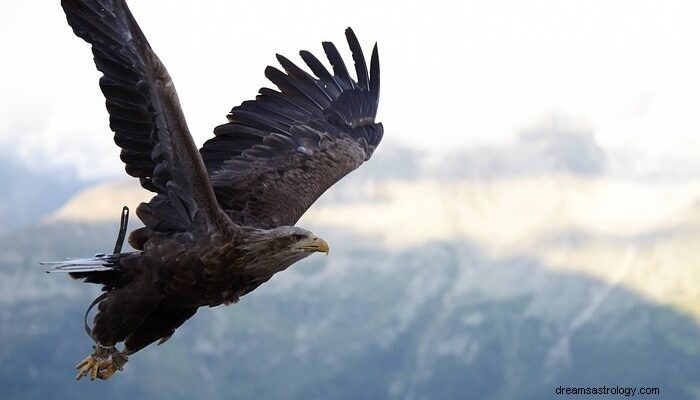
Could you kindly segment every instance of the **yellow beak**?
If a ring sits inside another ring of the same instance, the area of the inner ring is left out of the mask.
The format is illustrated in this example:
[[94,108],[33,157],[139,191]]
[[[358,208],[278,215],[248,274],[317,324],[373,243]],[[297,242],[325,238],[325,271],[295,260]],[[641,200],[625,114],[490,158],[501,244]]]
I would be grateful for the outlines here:
[[299,241],[296,247],[299,249],[312,252],[322,252],[328,255],[329,251],[329,247],[328,243],[324,240],[316,236],[312,235],[310,238],[306,238]]

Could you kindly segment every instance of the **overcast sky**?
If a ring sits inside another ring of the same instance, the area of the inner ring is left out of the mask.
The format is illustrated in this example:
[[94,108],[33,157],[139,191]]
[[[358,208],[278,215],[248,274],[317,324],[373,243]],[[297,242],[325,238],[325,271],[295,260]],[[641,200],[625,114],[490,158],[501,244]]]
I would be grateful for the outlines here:
[[[385,141],[435,152],[484,145],[515,143],[519,134],[555,120],[592,132],[596,142],[606,151],[637,155],[653,168],[661,162],[690,163],[700,159],[700,2],[690,1],[445,1],[441,2],[315,1],[179,1],[133,0],[128,3],[151,44],[171,72],[196,143],[202,144],[234,105],[251,98],[265,85],[264,66],[275,63],[276,51],[298,60],[297,51],[303,48],[322,55],[320,40],[333,40],[351,62],[344,41],[343,28],[352,25],[367,53],[378,40],[382,70],[382,88],[379,119],[385,124]],[[85,177],[121,176],[122,170],[111,136],[88,45],[73,35],[57,1],[31,0],[5,3],[0,18],[0,142],[2,151],[13,153],[41,168],[73,166]]]

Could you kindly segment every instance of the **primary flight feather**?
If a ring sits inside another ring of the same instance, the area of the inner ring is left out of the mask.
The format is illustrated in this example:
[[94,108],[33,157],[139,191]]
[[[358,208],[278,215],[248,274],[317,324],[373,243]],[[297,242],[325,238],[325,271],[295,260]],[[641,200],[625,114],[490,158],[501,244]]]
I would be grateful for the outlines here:
[[62,0],[61,4],[74,33],[92,45],[95,64],[103,74],[99,84],[104,95],[115,142],[120,148],[126,172],[155,194],[149,202],[140,204],[136,211],[145,226],[130,233],[129,242],[137,251],[96,256],[96,258],[55,263],[54,272],[68,272],[72,277],[103,285],[105,293],[94,302],[98,308],[90,333],[95,343],[95,351],[78,364],[78,379],[89,374],[91,378],[108,379],[126,363],[128,357],[153,342],[166,340],[201,307],[233,303],[287,267],[315,252],[328,252],[327,242],[294,224],[325,190],[371,157],[383,135],[383,126],[375,121],[379,96],[379,64],[376,44],[368,66],[353,30],[345,31],[354,62],[356,81],[350,75],[336,47],[328,41],[322,45],[334,72],[330,73],[316,57],[304,50],[300,54],[313,76],[281,55],[276,56],[283,70],[268,66],[264,74],[279,90],[261,88],[255,100],[242,102],[227,115],[228,123],[214,128],[214,136],[198,150],[191,137],[171,78],[149,44],[123,0]]

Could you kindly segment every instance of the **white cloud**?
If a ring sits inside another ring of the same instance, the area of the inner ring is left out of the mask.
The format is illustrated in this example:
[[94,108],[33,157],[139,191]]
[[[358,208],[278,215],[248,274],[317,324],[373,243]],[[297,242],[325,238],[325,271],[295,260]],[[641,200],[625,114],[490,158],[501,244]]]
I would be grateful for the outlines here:
[[[320,51],[319,40],[332,40],[342,45],[344,26],[353,25],[367,51],[375,39],[379,41],[383,72],[380,117],[387,129],[386,140],[433,151],[512,141],[519,132],[552,115],[572,116],[590,126],[603,149],[647,152],[650,168],[678,150],[700,156],[700,57],[696,51],[700,42],[700,3],[685,1],[642,2],[632,1],[545,1],[391,2],[359,1],[355,2],[273,1],[240,3],[227,1],[190,2],[182,1],[130,1],[131,9],[176,82],[195,140],[201,144],[230,108],[253,96],[264,81],[263,68],[274,63],[274,52],[294,55],[299,48]],[[25,158],[43,157],[47,165],[73,163],[89,176],[120,175],[122,170],[107,129],[107,119],[87,44],[73,36],[57,3],[34,0],[7,4],[0,19],[2,61],[0,69],[0,141],[14,143]],[[38,126],[29,132],[18,132],[19,127]]]

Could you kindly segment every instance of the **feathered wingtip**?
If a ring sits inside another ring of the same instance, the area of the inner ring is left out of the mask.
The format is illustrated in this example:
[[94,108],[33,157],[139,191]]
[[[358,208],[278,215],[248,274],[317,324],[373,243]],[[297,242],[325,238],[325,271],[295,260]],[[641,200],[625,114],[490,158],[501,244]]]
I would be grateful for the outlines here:
[[116,264],[114,255],[97,254],[92,258],[75,259],[63,261],[41,262],[40,265],[51,267],[46,273],[65,273],[88,272],[96,272],[113,270]]
[[[348,27],[344,32],[353,58],[357,81],[353,80],[336,46],[331,42],[322,42],[322,46],[328,60],[332,66],[333,74],[309,51],[303,50],[299,52],[302,59],[318,79],[314,78],[285,57],[276,55],[286,74],[276,68],[268,66],[265,71],[265,76],[283,92],[291,95],[291,98],[284,98],[286,102],[296,102],[300,109],[313,113],[317,107],[323,109],[328,107],[328,103],[336,99],[344,92],[358,88],[372,94],[373,102],[377,104],[379,97],[379,60],[377,44],[374,45],[370,60],[369,69],[359,41],[352,28]],[[233,109],[232,113],[244,109],[240,106]]]
[[345,29],[345,35],[351,51],[353,59],[355,63],[355,67],[358,84],[362,89],[370,91],[374,96],[376,101],[378,101],[379,95],[379,78],[380,72],[379,65],[378,46],[375,42],[370,59],[370,69],[368,73],[366,61],[359,42],[351,26]]

